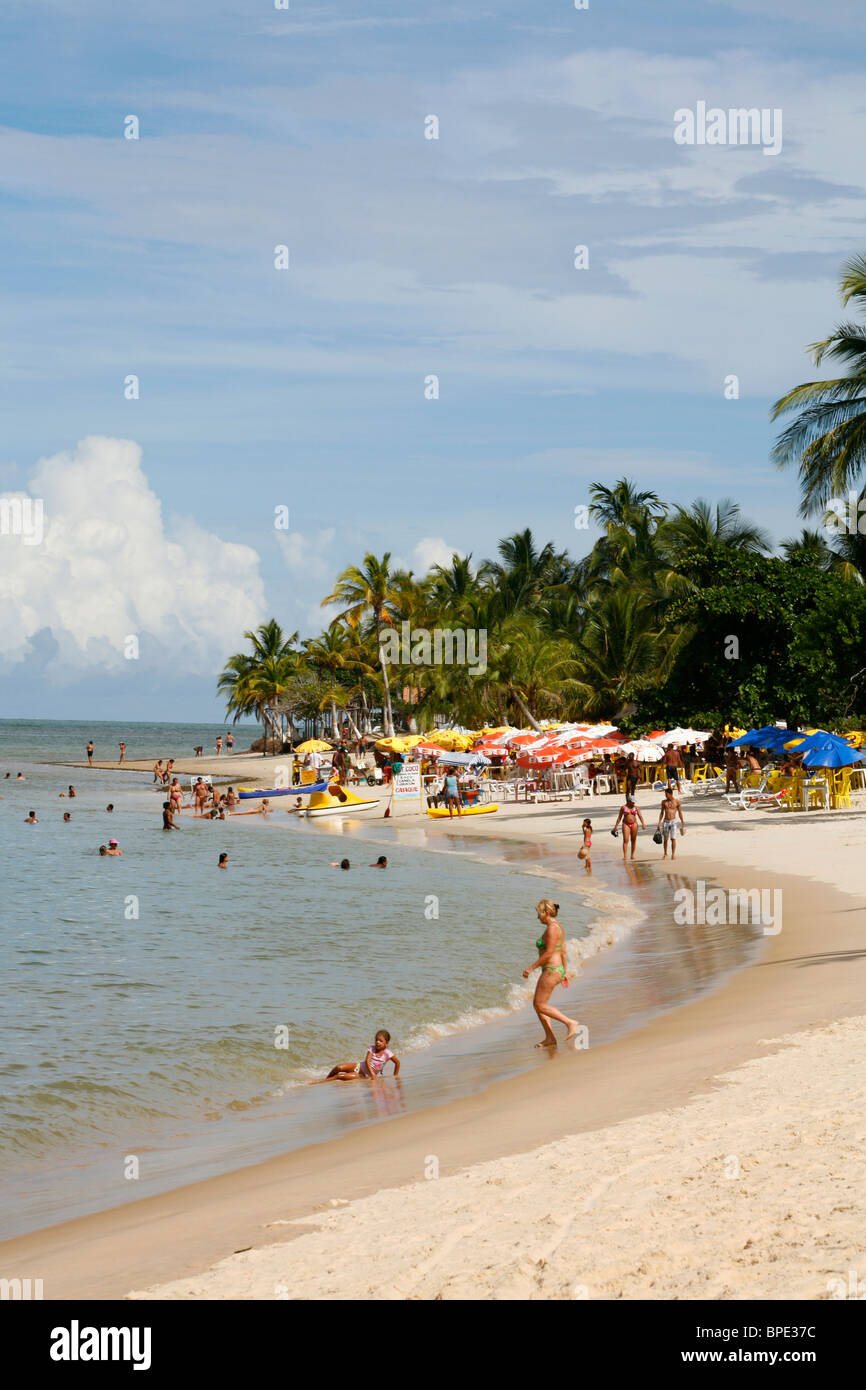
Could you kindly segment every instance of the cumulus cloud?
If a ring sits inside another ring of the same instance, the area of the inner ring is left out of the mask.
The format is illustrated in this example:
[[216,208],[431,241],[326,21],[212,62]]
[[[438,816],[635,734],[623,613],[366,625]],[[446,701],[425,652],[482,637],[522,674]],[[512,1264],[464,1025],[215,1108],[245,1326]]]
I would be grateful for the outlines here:
[[463,554],[457,547],[448,545],[442,537],[429,537],[420,539],[412,551],[413,563],[411,567],[415,573],[423,576],[435,565],[450,567],[452,556],[456,554],[462,558]]
[[0,535],[0,660],[6,665],[32,657],[47,647],[51,652],[48,670],[53,679],[74,679],[94,667],[115,673],[128,665],[129,637],[136,636],[142,669],[169,662],[172,675],[216,669],[238,644],[238,635],[264,619],[264,593],[257,553],[247,546],[225,542],[187,518],[165,523],[160,502],[142,472],[141,448],[131,440],[93,436],[82,440],[74,450],[40,460],[28,486],[29,497],[42,503],[44,534],[38,545],[17,534]]

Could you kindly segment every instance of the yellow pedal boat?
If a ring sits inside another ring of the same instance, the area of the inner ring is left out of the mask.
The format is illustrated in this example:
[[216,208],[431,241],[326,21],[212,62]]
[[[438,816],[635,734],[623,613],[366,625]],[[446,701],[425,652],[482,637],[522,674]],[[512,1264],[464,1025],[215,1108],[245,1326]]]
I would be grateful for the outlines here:
[[[461,807],[460,817],[469,815],[495,813],[499,807],[495,804],[484,804],[471,806]],[[432,818],[449,818],[449,809],[437,807],[427,809],[427,815]],[[455,810],[453,818],[457,818],[458,814]]]
[[328,790],[316,792],[311,795],[308,807],[299,809],[297,814],[302,817],[321,817],[342,814],[354,814],[373,810],[380,805],[379,799],[363,799],[346,788],[332,782]]

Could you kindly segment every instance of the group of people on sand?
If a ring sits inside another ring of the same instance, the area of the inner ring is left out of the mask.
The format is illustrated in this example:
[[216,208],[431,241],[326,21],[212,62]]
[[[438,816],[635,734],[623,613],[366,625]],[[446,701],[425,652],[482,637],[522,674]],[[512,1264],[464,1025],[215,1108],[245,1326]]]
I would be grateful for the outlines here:
[[[685,826],[681,800],[677,794],[673,782],[669,781],[660,806],[656,829],[653,837],[655,842],[663,845],[663,859],[667,859],[669,847],[671,860],[676,858],[677,838],[685,833]],[[634,859],[638,832],[638,822],[641,829],[647,829],[646,823],[633,794],[628,794],[619,811],[616,823],[610,833],[616,837],[622,824],[623,859]]]

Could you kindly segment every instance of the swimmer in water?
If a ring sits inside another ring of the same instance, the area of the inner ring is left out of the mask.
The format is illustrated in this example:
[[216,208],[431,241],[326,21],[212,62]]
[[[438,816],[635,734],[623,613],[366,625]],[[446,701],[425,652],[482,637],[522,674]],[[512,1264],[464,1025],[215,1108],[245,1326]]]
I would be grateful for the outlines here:
[[29,814],[24,823],[29,824],[37,824],[38,821],[35,815],[35,812],[31,810]]
[[163,802],[163,821],[162,828],[164,831],[169,830],[178,830],[180,827],[175,824],[173,817],[173,809],[170,801]]
[[98,852],[100,856],[106,856],[108,852],[106,845],[100,845]]
[[388,868],[388,861],[386,856],[380,856],[374,864],[369,865],[369,867],[384,868]]
[[69,812],[65,812],[63,816],[64,823],[71,822],[71,816]]
[[68,790],[68,794],[70,798],[76,798],[76,793],[73,785],[69,785]]
[[108,856],[119,857],[123,855],[123,851],[119,847],[116,839],[112,838],[109,841],[106,853]]
[[218,867],[222,869],[228,869],[228,854],[224,852],[219,855]]
[[566,1042],[574,1038],[580,1025],[577,1021],[557,1010],[549,1002],[552,991],[557,985],[568,986],[566,942],[563,929],[555,917],[559,906],[548,899],[541,899],[536,906],[537,917],[542,924],[542,932],[536,944],[539,955],[532,965],[523,971],[523,976],[526,980],[536,968],[540,970],[533,1003],[544,1031],[544,1038],[535,1047],[557,1047],[557,1041],[548,1020],[553,1019],[567,1025]]
[[259,814],[267,815],[273,813],[273,807],[271,806],[268,798],[264,798],[262,801]]
[[346,858],[340,861],[331,861],[329,867],[339,867],[343,870],[349,870],[351,866],[349,860]]
[[339,1080],[350,1081],[357,1079],[368,1079],[375,1080],[381,1078],[387,1061],[394,1061],[394,1077],[399,1076],[400,1060],[388,1047],[391,1037],[390,1033],[383,1028],[377,1031],[373,1045],[368,1049],[363,1062],[337,1064],[323,1081]]

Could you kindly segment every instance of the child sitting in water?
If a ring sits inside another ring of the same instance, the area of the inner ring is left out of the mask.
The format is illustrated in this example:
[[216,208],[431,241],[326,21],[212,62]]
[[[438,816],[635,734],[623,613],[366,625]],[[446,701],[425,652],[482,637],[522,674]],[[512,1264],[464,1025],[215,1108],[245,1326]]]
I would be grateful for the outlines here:
[[343,1080],[347,1081],[361,1078],[378,1079],[382,1076],[385,1064],[389,1061],[394,1062],[394,1076],[398,1076],[400,1069],[400,1060],[387,1046],[392,1037],[387,1030],[379,1029],[376,1034],[373,1045],[369,1048],[362,1062],[339,1064],[332,1069],[324,1080]]

